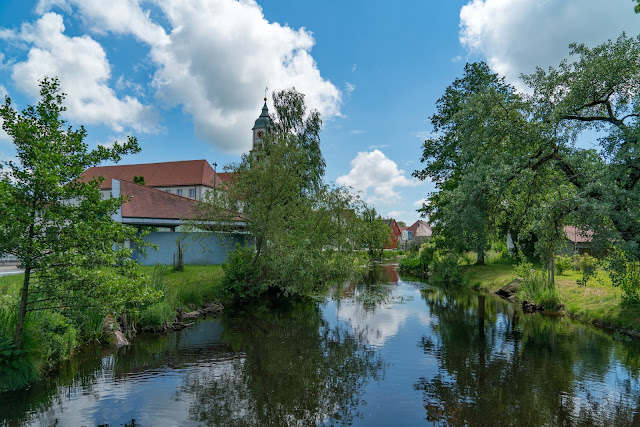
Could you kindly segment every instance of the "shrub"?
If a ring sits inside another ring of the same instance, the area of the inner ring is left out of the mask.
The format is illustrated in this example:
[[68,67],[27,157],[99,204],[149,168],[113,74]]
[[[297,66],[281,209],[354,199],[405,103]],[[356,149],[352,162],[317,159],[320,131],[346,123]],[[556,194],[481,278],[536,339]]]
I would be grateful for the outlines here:
[[238,301],[246,301],[257,298],[266,290],[265,286],[258,283],[259,270],[257,266],[252,264],[254,253],[254,249],[247,245],[237,245],[235,250],[229,254],[227,260],[222,266],[224,270],[225,274],[222,287],[224,297],[231,300]]
[[636,302],[640,301],[640,261],[633,258],[623,251],[614,247],[605,260],[606,269],[612,281],[612,285],[621,288],[624,293],[623,298],[629,302]]
[[588,254],[578,255],[580,254],[576,254],[572,256],[573,268],[576,271],[586,272],[593,269],[597,263],[597,259],[593,257]]
[[562,275],[565,271],[571,269],[573,266],[573,261],[571,257],[569,256],[565,256],[559,255],[555,257],[555,261],[554,263],[555,267],[555,271],[558,275]]
[[67,318],[60,313],[43,311],[39,312],[33,314],[26,325],[27,333],[38,337],[41,356],[48,369],[52,368],[56,363],[69,357],[76,344],[77,331]]
[[174,320],[175,316],[175,310],[168,302],[163,301],[145,308],[141,311],[138,323],[141,327],[150,327],[162,325],[166,322],[170,322]]

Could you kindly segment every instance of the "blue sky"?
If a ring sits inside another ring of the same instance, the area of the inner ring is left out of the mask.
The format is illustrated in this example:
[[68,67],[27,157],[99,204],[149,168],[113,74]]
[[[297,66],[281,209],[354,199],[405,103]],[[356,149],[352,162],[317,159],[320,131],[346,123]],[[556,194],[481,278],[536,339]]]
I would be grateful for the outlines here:
[[[483,60],[520,88],[519,75],[533,71],[536,66],[556,66],[568,53],[568,43],[580,41],[594,46],[625,31],[636,36],[640,25],[631,0],[550,0],[535,2],[524,0],[373,1],[207,0],[33,0],[1,0],[0,5],[0,95],[8,94],[20,108],[37,101],[37,80],[46,75],[58,75],[68,96],[67,120],[74,125],[85,124],[89,133],[87,141],[91,147],[137,135],[143,152],[123,159],[124,164],[204,158],[221,166],[238,160],[240,153],[250,148],[252,123],[260,112],[265,85],[272,91],[294,86],[307,95],[308,104],[322,113],[325,125],[321,138],[327,164],[326,179],[356,188],[383,215],[411,223],[418,219],[416,208],[435,186],[411,178],[411,172],[420,167],[421,143],[431,130],[428,120],[446,86],[460,75],[466,61]],[[0,134],[0,160],[13,157],[12,146],[6,135]]]

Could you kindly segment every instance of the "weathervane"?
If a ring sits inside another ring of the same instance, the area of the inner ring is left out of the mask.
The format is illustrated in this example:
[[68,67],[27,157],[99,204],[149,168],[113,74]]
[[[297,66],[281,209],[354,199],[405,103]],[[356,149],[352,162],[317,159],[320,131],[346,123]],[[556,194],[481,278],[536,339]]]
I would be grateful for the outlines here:
[[269,87],[265,86],[265,91],[264,100],[266,103],[267,99],[267,94],[268,88]]

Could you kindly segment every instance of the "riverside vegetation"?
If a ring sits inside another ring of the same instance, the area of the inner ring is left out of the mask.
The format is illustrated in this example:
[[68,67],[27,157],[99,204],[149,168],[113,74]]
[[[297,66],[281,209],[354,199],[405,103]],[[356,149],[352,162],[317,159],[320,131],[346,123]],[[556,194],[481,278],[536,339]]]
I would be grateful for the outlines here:
[[472,252],[463,254],[459,256],[436,249],[437,245],[433,243],[427,243],[419,250],[409,254],[398,263],[400,271],[425,278],[442,286],[469,288],[493,294],[518,279],[519,284],[516,296],[519,302],[528,301],[542,305],[546,311],[556,311],[581,320],[638,337],[640,333],[640,302],[629,296],[621,286],[614,286],[610,274],[601,266],[605,263],[587,254],[570,256],[555,256],[555,286],[549,286],[544,266],[536,261],[519,260],[509,255],[504,245],[494,244],[493,250],[487,252],[484,264],[476,264],[472,261],[477,255]]
[[[0,279],[0,392],[20,387],[32,382],[83,343],[103,340],[104,319],[120,322],[130,338],[138,329],[148,329],[174,321],[176,310],[191,311],[213,301],[236,304],[274,295],[303,297],[324,291],[332,281],[354,274],[363,263],[361,248],[384,247],[387,240],[380,217],[349,190],[324,183],[324,163],[318,139],[322,123],[317,111],[306,112],[303,95],[291,89],[274,94],[275,113],[260,150],[244,156],[239,164],[227,167],[236,174],[223,191],[212,192],[198,207],[199,219],[220,225],[206,231],[227,231],[238,221],[245,222],[251,245],[235,248],[223,266],[183,267],[184,272],[174,272],[165,267],[143,268],[132,260],[127,240],[144,251],[144,231],[115,222],[111,217],[126,200],[122,198],[100,199],[99,180],[79,181],[81,172],[106,160],[117,161],[125,154],[140,151],[135,139],[90,151],[83,141],[87,131],[70,127],[59,116],[65,110],[57,79],[45,78],[41,83],[41,102],[18,113],[8,97],[0,108],[3,129],[13,138],[17,153],[17,162],[0,162],[0,252],[16,255],[26,273]],[[196,220],[191,226],[201,227]]]

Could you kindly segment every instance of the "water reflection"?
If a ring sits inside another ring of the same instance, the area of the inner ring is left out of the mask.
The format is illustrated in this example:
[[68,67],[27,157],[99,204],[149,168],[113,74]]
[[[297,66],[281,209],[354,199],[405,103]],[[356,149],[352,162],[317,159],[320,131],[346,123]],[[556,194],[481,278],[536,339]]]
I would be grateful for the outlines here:
[[640,425],[640,348],[637,342],[614,342],[606,332],[564,318],[523,314],[518,308],[492,297],[404,281],[390,265],[369,272],[361,279],[343,286],[324,302],[303,301],[253,307],[243,312],[227,312],[222,319],[208,319],[178,333],[135,338],[133,346],[117,351],[107,348],[89,347],[50,376],[26,390],[0,395],[0,425],[123,425],[135,419],[135,425],[150,426],[175,425],[423,425],[427,423],[443,425]]
[[360,415],[357,409],[362,403],[363,388],[369,381],[378,379],[384,370],[381,358],[346,328],[328,326],[315,304],[296,303],[284,310],[259,307],[232,318],[228,317],[223,320],[223,341],[229,344],[235,353],[244,355],[230,362],[226,370],[190,372],[177,395],[188,394],[193,397],[190,411],[193,419],[212,425],[313,425],[330,420],[348,423]]
[[419,344],[425,354],[436,359],[438,364],[438,373],[431,378],[421,377],[413,387],[423,392],[427,421],[453,425],[640,425],[640,395],[637,363],[626,364],[618,357],[625,353],[635,360],[639,352],[638,345],[615,343],[602,331],[576,324],[569,319],[538,315],[524,315],[499,301],[482,296],[459,293],[424,292],[423,296],[431,314],[437,319],[430,334],[425,334]]
[[132,346],[114,352],[109,349],[92,347],[61,367],[59,371],[28,389],[0,396],[0,425],[19,425],[31,423],[42,425],[95,425],[107,423],[117,425],[135,420],[137,425],[272,425],[332,423],[347,423],[359,416],[358,407],[363,404],[363,388],[369,381],[378,379],[384,372],[382,359],[346,326],[330,326],[324,321],[318,303],[307,301],[276,307],[257,306],[244,313],[228,314],[223,318],[199,322],[193,328],[164,336],[138,337]]

